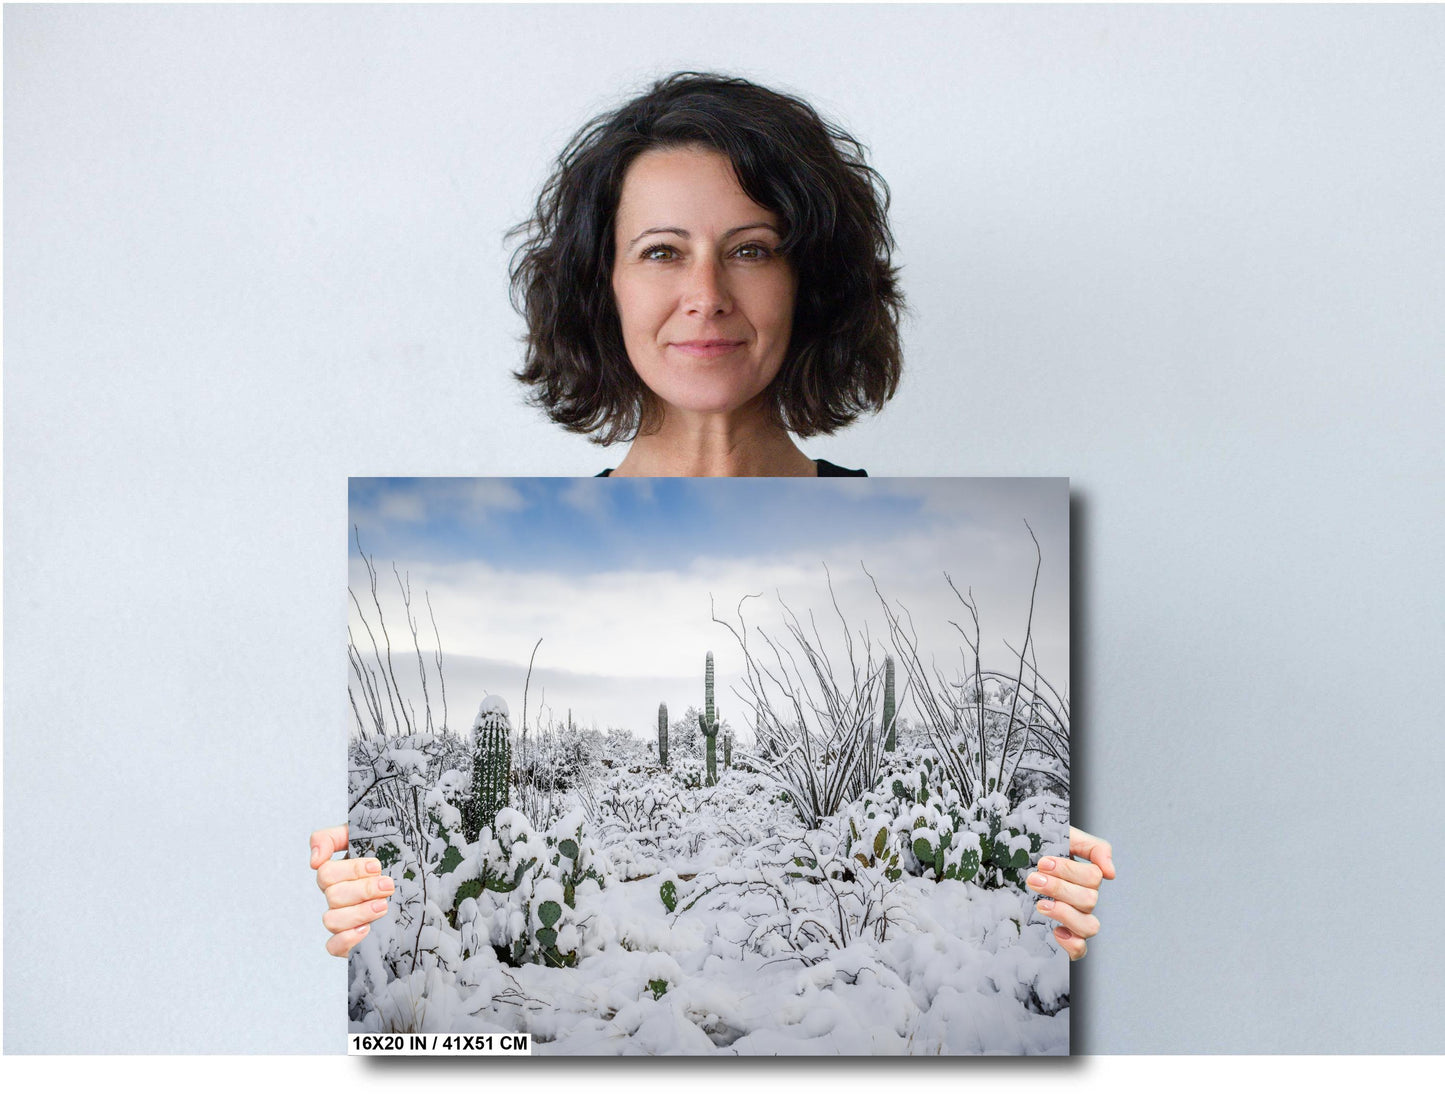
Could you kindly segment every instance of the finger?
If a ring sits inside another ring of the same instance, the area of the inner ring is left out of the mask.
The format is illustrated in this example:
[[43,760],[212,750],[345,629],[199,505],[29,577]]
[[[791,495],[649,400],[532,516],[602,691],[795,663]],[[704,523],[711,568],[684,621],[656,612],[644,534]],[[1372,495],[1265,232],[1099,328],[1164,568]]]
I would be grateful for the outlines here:
[[318,868],[338,851],[345,851],[348,841],[348,829],[346,824],[314,831],[310,836],[311,856],[310,866],[314,869]]
[[1061,925],[1054,928],[1053,933],[1056,939],[1066,951],[1071,961],[1077,960],[1083,957],[1087,951],[1087,945],[1085,941],[1066,927]]
[[324,891],[342,881],[360,879],[370,875],[379,875],[382,870],[379,860],[372,858],[353,858],[355,859],[331,860],[324,862],[318,870],[316,878],[318,886]]
[[1105,878],[1115,879],[1115,869],[1112,857],[1112,848],[1109,842],[1070,826],[1070,854],[1082,857],[1097,865]]
[[361,926],[337,934],[330,938],[326,945],[327,950],[331,955],[344,958],[348,956],[350,950],[364,938],[369,931],[370,926]]
[[359,904],[367,901],[390,896],[395,890],[394,880],[387,876],[370,876],[360,879],[344,880],[325,889],[325,896],[329,907],[335,909]]
[[1096,891],[1102,881],[1103,875],[1101,869],[1092,863],[1073,859],[1045,856],[1039,860],[1036,870],[1041,872]]
[[1086,939],[1097,934],[1100,927],[1098,919],[1089,914],[1082,913],[1067,903],[1049,898],[1041,898],[1036,904],[1036,909],[1047,917],[1052,918],[1065,925],[1078,936]]
[[385,914],[387,907],[387,901],[378,899],[347,907],[328,909],[323,916],[323,924],[331,933],[335,934],[367,925]]
[[1047,875],[1037,871],[1030,874],[1026,881],[1028,887],[1040,894],[1069,904],[1077,911],[1087,914],[1092,912],[1098,900],[1098,891],[1069,881],[1057,875]]

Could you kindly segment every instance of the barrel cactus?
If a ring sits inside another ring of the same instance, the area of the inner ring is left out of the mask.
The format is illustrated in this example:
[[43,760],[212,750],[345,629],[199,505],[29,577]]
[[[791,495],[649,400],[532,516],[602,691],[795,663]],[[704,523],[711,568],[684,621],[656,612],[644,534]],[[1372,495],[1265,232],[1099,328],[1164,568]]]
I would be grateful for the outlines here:
[[507,705],[500,697],[488,695],[482,702],[472,729],[472,774],[470,794],[461,805],[463,832],[469,842],[476,842],[483,827],[491,828],[494,824],[498,811],[508,805],[511,761],[511,728]]
[[893,658],[885,655],[885,682],[883,712],[883,726],[886,736],[884,751],[891,752],[896,750],[897,739],[895,721],[895,674]]
[[716,751],[716,738],[719,725],[714,704],[714,663],[712,651],[706,653],[705,682],[705,714],[699,714],[699,726],[706,739],[707,785],[717,784]]
[[658,733],[659,765],[665,769],[668,765],[668,717],[667,706],[665,702],[659,704],[658,717]]

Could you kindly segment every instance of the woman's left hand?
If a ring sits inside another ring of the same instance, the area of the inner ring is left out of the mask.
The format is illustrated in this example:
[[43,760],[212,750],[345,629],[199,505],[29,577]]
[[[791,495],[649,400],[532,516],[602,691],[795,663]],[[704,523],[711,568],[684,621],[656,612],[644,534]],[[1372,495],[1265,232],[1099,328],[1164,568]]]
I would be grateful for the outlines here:
[[1078,960],[1086,954],[1086,939],[1098,933],[1101,924],[1092,914],[1098,899],[1098,888],[1103,878],[1115,879],[1111,845],[1107,841],[1070,826],[1070,855],[1082,857],[1084,861],[1044,857],[1027,880],[1028,887],[1043,896],[1035,906],[1040,912],[1061,924],[1052,931],[1072,960]]

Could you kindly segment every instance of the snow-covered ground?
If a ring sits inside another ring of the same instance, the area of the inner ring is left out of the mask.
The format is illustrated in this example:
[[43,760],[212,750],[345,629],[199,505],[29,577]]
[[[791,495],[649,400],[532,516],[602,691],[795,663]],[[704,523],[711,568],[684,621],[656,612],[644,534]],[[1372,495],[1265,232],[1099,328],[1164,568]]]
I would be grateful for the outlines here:
[[[375,773],[396,773],[388,800],[371,795],[352,817],[354,834],[380,836],[406,804],[423,808],[439,836],[413,845],[374,843],[400,887],[390,911],[352,955],[350,1003],[353,1031],[527,1031],[538,1054],[741,1054],[745,1055],[1068,1054],[1068,961],[1027,892],[1012,881],[989,887],[938,874],[918,859],[909,828],[956,853],[978,843],[965,829],[951,842],[947,784],[919,796],[907,773],[927,752],[906,733],[871,799],[861,796],[807,831],[782,787],[764,774],[719,762],[719,784],[706,786],[700,759],[683,755],[661,769],[654,744],[605,740],[593,733],[591,756],[581,734],[572,736],[574,768],[546,798],[513,796],[548,817],[530,821],[510,808],[471,845],[462,838],[455,803],[466,785],[443,741],[423,736],[353,747],[354,780],[361,755]],[[1066,855],[1067,804],[1041,794],[1013,808],[999,850],[1045,854]]]

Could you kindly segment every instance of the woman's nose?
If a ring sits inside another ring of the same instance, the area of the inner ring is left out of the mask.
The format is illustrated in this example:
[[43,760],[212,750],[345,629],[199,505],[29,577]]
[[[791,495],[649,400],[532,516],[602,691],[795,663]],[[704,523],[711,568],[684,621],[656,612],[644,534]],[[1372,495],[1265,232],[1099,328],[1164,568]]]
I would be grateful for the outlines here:
[[687,286],[684,296],[684,311],[695,312],[705,317],[726,314],[731,310],[731,299],[726,279],[721,263],[710,259],[699,259],[687,273]]

